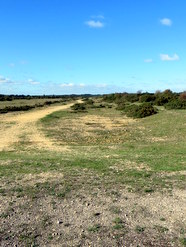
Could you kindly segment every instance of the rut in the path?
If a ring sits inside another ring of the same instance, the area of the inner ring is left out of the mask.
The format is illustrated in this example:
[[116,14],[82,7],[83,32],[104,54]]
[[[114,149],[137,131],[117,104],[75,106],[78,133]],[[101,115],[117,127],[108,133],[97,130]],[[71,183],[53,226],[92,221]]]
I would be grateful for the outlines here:
[[36,122],[47,115],[59,110],[64,110],[70,107],[73,104],[66,104],[68,105],[54,106],[43,109],[39,109],[28,112],[21,113],[12,113],[4,114],[0,116],[0,151],[5,150],[14,150],[16,145],[16,144],[20,142],[20,140],[25,141],[32,144],[34,148],[37,148],[54,150],[58,151],[59,150],[65,149],[68,147],[60,147],[56,145],[40,131],[39,131],[37,127]]

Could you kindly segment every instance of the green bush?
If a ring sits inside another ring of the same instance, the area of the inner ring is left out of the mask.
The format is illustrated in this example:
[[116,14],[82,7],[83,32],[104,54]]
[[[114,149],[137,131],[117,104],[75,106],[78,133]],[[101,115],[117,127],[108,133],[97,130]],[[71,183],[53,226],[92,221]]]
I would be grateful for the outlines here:
[[35,106],[24,105],[22,106],[8,106],[2,109],[0,109],[0,113],[5,113],[19,111],[25,111],[35,108]]
[[84,100],[84,103],[88,105],[93,105],[94,103],[95,102],[91,99],[88,98]]
[[161,93],[158,93],[156,96],[155,104],[159,106],[162,106],[178,98],[178,95],[177,94],[172,92],[172,91],[168,89],[163,92]]
[[168,109],[186,109],[186,101],[178,99],[174,99],[176,100],[173,100],[169,102],[166,104],[165,103],[165,108]]
[[127,102],[133,103],[139,101],[139,97],[140,95],[133,93],[114,93],[116,94],[112,94],[104,95],[103,97],[103,101],[110,102],[108,103],[112,103],[114,102],[118,104],[118,103]]
[[156,98],[154,94],[144,93],[146,94],[142,94],[139,99],[139,100],[141,103],[146,102],[154,102]]
[[157,113],[157,110],[151,105],[153,104],[148,103],[144,103],[140,105],[133,105],[135,104],[130,105],[126,105],[124,109],[123,109],[127,116],[129,117],[138,118],[142,118],[153,115]]
[[71,108],[72,110],[77,111],[85,111],[86,109],[85,104],[83,103],[77,103],[71,106]]

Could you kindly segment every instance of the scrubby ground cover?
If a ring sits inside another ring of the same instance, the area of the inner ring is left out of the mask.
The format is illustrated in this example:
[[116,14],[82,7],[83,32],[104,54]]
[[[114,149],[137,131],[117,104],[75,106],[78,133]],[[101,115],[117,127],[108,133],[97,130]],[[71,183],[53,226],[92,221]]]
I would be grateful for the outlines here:
[[52,101],[59,101],[59,102],[63,99],[59,98],[57,99],[47,98],[39,99],[41,98],[36,98],[34,99],[16,99],[9,101],[0,101],[0,107],[1,109],[5,107],[10,107],[15,106],[19,107],[20,106],[24,106],[26,105],[33,106],[37,104],[43,104],[48,101],[54,102]]
[[[67,101],[67,99],[58,98],[46,98],[46,97],[44,98],[26,99],[16,99],[9,101],[0,101],[0,114],[2,114],[10,112],[27,111],[36,108],[40,107],[49,106],[55,104],[59,104],[63,103]],[[69,101],[70,99],[70,98],[68,99]]]
[[160,108],[158,114],[142,119],[127,118],[122,111],[116,110],[114,106],[100,102],[92,105],[85,102],[86,109],[78,111],[71,109],[55,112],[41,119],[36,126],[60,149],[42,149],[30,144],[25,138],[10,151],[5,150],[0,153],[0,176],[1,180],[0,195],[1,223],[0,238],[1,246],[118,246],[185,246],[185,190],[186,138],[185,128],[186,110],[170,111]]

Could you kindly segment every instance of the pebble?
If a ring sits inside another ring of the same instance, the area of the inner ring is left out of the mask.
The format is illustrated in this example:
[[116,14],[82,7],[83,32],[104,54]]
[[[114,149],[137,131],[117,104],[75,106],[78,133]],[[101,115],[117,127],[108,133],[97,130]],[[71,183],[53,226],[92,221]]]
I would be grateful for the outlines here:
[[61,220],[57,220],[57,224],[62,224],[64,222]]

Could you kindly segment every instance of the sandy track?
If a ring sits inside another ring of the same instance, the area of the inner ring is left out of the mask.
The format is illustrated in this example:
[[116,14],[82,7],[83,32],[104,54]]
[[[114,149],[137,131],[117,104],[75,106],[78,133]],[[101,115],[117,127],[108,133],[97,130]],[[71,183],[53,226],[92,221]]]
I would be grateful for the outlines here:
[[36,148],[55,150],[57,151],[67,149],[67,147],[60,147],[56,145],[52,140],[46,137],[37,127],[36,122],[47,115],[59,110],[64,110],[70,107],[73,104],[66,104],[68,105],[52,106],[47,108],[34,110],[28,112],[18,113],[11,113],[0,115],[0,151],[5,150],[14,150],[16,145],[21,141],[25,141],[25,142],[29,143]]

